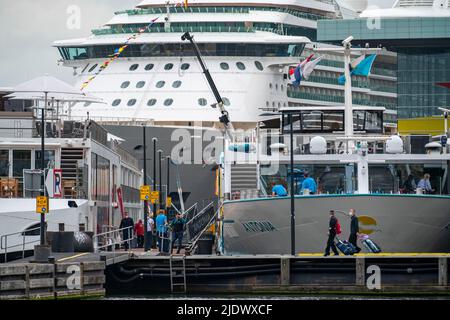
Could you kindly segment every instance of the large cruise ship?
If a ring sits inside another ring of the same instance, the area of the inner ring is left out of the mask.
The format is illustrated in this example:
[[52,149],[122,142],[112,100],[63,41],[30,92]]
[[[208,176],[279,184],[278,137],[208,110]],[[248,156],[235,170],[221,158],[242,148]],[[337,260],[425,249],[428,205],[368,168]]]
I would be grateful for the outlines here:
[[[304,81],[300,87],[292,87],[288,70],[312,53],[313,46],[326,46],[315,42],[317,21],[321,19],[335,19],[342,16],[334,0],[190,0],[187,7],[177,1],[143,0],[133,9],[116,12],[113,18],[86,38],[54,42],[61,55],[61,65],[73,68],[76,76],[76,86],[80,86],[97,73],[103,62],[132,36],[155,21],[145,32],[131,41],[120,57],[100,73],[85,87],[85,92],[103,98],[106,104],[78,103],[66,112],[73,118],[90,118],[100,122],[126,122],[145,121],[151,124],[167,126],[194,126],[200,122],[202,127],[219,127],[219,111],[210,107],[215,101],[190,45],[181,40],[181,35],[187,30],[194,36],[217,85],[235,127],[240,128],[254,128],[257,122],[279,116],[271,116],[271,112],[287,107],[312,106],[335,106],[344,103],[344,87],[338,84],[337,78],[343,74],[343,58],[338,54],[326,54],[308,81]],[[377,57],[370,78],[353,77],[353,100],[355,106],[381,106],[386,108],[384,119],[388,127],[396,122],[396,54],[386,53]]]

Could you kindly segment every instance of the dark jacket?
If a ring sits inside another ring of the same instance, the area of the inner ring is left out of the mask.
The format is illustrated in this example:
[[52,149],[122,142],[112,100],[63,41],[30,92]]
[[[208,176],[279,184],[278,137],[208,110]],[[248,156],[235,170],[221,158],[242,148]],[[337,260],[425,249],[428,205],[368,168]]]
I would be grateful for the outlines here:
[[351,218],[350,233],[351,234],[355,234],[359,233],[359,222],[357,217],[356,216],[352,216]]
[[337,218],[333,216],[330,217],[329,226],[329,232],[332,233],[336,233]]
[[175,232],[182,232],[184,228],[185,223],[186,225],[186,220],[182,218],[181,219],[177,219],[175,218],[171,223],[172,231]]
[[[119,229],[123,229],[128,228],[130,229],[122,230],[122,231],[124,238],[124,239],[128,239],[132,237],[134,226],[134,222],[132,218],[130,217],[126,218],[124,218],[122,219],[120,224]],[[129,228],[130,227],[132,228]]]

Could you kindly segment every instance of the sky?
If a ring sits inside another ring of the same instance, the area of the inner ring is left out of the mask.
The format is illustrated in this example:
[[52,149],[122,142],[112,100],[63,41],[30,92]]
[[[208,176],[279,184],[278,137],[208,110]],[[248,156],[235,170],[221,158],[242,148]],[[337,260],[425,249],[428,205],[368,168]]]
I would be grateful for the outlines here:
[[[0,0],[0,38],[2,42],[0,53],[0,87],[13,87],[20,83],[45,74],[49,74],[69,83],[73,83],[72,70],[58,65],[59,54],[57,49],[52,47],[52,43],[57,40],[85,37],[89,35],[91,29],[99,27],[113,17],[115,11],[126,9],[130,9],[142,1],[139,0],[17,0]],[[396,0],[370,0],[370,4],[382,7],[391,5]],[[68,9],[79,8],[80,12],[79,27],[72,18],[75,11],[68,13]],[[67,22],[71,23],[69,28]]]

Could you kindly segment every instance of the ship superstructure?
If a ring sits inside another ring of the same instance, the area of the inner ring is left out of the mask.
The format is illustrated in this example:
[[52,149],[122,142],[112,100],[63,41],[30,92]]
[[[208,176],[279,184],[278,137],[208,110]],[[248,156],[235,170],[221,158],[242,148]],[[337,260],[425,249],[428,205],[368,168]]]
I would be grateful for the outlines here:
[[[294,66],[309,53],[315,43],[318,19],[336,19],[335,7],[332,1],[312,1],[300,0],[220,1],[206,0],[190,1],[187,8],[175,2],[156,0],[146,0],[137,5],[135,9],[116,12],[114,17],[101,28],[93,30],[93,34],[87,38],[54,42],[62,57],[62,65],[73,68],[76,75],[76,85],[80,86],[97,72],[103,62],[132,35],[156,20],[142,35],[132,41],[120,57],[99,74],[84,90],[107,101],[106,105],[80,103],[71,108],[70,115],[74,117],[86,117],[88,112],[91,118],[104,122],[116,120],[145,120],[157,125],[178,126],[195,126],[194,122],[200,122],[203,127],[217,126],[219,113],[210,106],[214,100],[192,50],[182,42],[181,35],[188,30],[195,38],[224,98],[225,105],[236,128],[253,128],[258,121],[271,118],[270,111],[291,106],[312,105],[326,105],[343,103],[343,87],[338,84],[337,79],[343,72],[343,58],[338,55],[326,55],[309,80],[299,88],[292,88],[288,75],[289,67]],[[395,54],[386,54],[377,58],[372,76],[367,79],[355,78],[354,105],[383,106],[387,108],[385,123],[394,123],[396,118]]]

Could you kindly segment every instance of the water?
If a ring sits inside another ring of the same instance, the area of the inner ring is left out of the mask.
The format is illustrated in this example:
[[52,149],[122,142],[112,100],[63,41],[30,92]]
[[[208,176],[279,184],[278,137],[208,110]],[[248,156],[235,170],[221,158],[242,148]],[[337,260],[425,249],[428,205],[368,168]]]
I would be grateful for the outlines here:
[[340,301],[345,300],[349,301],[366,300],[450,300],[450,296],[381,296],[370,295],[362,296],[355,296],[347,295],[349,296],[323,295],[310,295],[306,296],[302,295],[263,295],[259,296],[253,295],[215,295],[211,296],[193,295],[148,295],[144,296],[112,296],[103,298],[103,300],[158,300],[197,301],[214,300],[218,301],[223,300],[276,300],[303,301],[338,300]]

